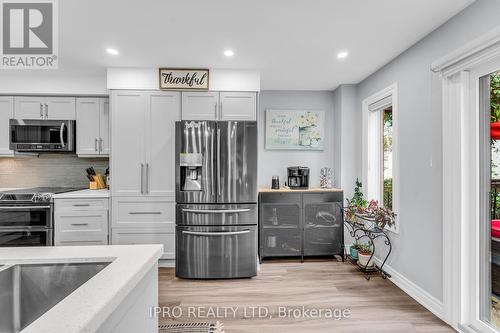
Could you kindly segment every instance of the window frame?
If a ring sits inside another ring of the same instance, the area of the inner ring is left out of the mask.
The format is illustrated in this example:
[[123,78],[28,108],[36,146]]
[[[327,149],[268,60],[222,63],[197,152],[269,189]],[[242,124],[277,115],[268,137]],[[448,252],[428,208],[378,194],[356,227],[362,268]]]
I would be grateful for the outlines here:
[[363,146],[362,158],[363,162],[363,183],[365,187],[365,193],[368,200],[374,199],[382,203],[383,199],[383,127],[383,111],[391,105],[393,118],[392,131],[392,170],[393,174],[392,187],[392,201],[393,211],[397,214],[396,219],[396,224],[392,227],[386,226],[386,229],[397,234],[399,233],[399,221],[401,221],[399,206],[399,144],[398,129],[399,125],[398,102],[398,86],[396,82],[370,96],[363,100],[362,104]]

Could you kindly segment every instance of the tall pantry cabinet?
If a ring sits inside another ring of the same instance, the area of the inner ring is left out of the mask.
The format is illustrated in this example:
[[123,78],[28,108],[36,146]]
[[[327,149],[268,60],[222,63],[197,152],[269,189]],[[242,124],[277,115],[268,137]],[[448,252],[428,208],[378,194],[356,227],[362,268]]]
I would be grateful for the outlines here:
[[111,234],[112,244],[144,244],[157,243],[165,245],[163,259],[174,259],[175,251],[175,161],[174,157],[175,141],[175,121],[181,120],[181,96],[179,92],[156,91],[136,91],[116,90],[111,92],[111,137],[112,153],[110,161],[112,181],[111,187],[112,195],[112,219]]

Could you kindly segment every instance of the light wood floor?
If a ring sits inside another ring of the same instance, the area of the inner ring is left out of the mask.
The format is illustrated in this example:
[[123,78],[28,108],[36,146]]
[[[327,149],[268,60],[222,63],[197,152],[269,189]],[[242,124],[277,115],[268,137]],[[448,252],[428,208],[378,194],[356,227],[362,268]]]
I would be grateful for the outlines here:
[[[183,322],[223,322],[226,333],[257,332],[364,332],[454,332],[451,328],[411,298],[389,281],[377,276],[368,281],[350,263],[331,261],[308,261],[303,264],[297,261],[276,261],[264,262],[257,277],[250,279],[203,281],[176,279],[174,269],[161,268],[159,275],[159,304],[173,310],[173,306],[179,306],[182,311],[182,317],[175,319],[165,317],[160,319],[160,323]],[[279,318],[278,307],[297,308],[338,309],[351,309],[351,318],[344,319]],[[232,307],[238,307],[235,319],[232,312],[228,310],[229,318],[219,319],[193,318],[193,312],[189,313],[189,307],[200,307],[206,311]],[[262,307],[270,312],[265,318],[252,317],[250,306]]]

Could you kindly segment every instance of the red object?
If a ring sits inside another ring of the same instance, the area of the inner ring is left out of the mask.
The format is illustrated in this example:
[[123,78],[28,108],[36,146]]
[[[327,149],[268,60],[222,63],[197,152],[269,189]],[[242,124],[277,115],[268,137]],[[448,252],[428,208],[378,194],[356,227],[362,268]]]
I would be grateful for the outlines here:
[[500,238],[500,220],[492,220],[491,230],[492,238]]
[[495,123],[490,123],[491,133],[491,139],[500,139],[500,122],[493,122]]

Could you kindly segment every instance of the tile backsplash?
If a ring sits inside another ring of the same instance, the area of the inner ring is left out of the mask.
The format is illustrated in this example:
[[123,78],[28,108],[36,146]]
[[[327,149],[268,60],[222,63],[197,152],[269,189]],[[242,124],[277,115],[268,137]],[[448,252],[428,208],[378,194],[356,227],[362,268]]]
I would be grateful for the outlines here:
[[108,158],[79,158],[75,155],[63,154],[40,154],[39,157],[28,157],[0,158],[0,188],[17,188],[47,186],[68,187],[88,187],[85,169],[91,166],[98,172],[104,173],[109,164]]

